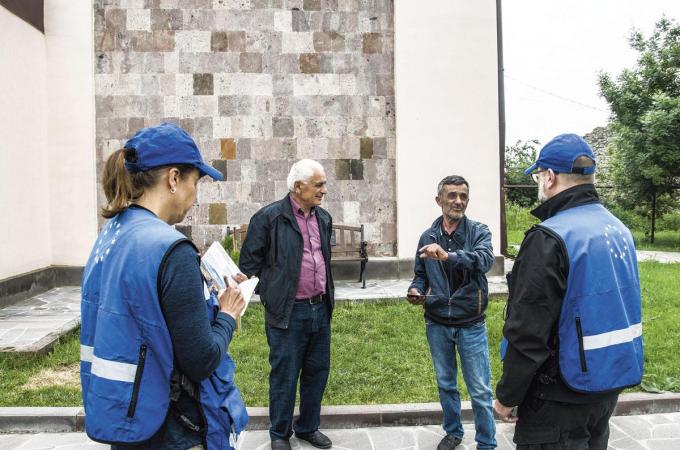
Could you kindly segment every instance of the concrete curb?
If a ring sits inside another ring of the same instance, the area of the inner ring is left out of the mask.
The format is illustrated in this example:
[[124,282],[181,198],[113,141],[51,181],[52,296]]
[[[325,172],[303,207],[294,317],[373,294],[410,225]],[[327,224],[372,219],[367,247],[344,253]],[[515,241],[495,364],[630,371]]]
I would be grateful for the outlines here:
[[[437,425],[442,423],[442,412],[439,403],[413,403],[409,404],[355,405],[326,406],[322,408],[321,428],[328,429],[357,428],[385,426]],[[85,416],[83,408],[77,407],[0,407],[0,433],[78,432],[84,430]],[[680,394],[676,393],[650,394],[644,393],[621,394],[614,414],[620,416],[680,412]],[[250,418],[249,430],[264,430],[269,428],[268,407],[250,407],[248,411]],[[464,422],[472,422],[473,418],[470,402],[466,401],[462,403],[462,418]]]

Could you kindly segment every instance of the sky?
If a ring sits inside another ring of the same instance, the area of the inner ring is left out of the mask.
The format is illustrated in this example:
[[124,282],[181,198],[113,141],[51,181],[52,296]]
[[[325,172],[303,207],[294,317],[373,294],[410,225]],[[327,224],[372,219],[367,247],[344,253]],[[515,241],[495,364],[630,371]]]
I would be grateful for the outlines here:
[[572,132],[582,135],[596,127],[606,125],[610,112],[607,104],[599,94],[597,81],[599,71],[617,75],[625,68],[636,66],[637,53],[628,46],[628,37],[632,29],[639,29],[648,36],[662,15],[680,22],[680,0],[503,0],[502,5],[503,43],[505,79],[506,145],[512,145],[518,140],[538,139],[542,145],[558,134]]

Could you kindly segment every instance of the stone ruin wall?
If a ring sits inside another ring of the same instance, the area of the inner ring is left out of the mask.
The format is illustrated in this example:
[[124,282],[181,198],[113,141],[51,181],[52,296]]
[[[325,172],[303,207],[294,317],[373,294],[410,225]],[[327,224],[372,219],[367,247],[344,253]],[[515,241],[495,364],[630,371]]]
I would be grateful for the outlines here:
[[[372,256],[396,255],[394,56],[393,2],[389,0],[97,0],[93,2],[95,37],[96,147],[99,174],[105,159],[139,128],[168,120],[182,125],[196,140],[207,162],[225,174],[225,182],[200,181],[196,205],[178,228],[190,236],[200,248],[222,238],[228,227],[248,222],[253,213],[266,204],[283,197],[287,191],[285,179],[292,163],[301,157],[319,160],[327,171],[329,192],[324,205],[337,223],[365,225]],[[100,189],[99,206],[105,201]]]

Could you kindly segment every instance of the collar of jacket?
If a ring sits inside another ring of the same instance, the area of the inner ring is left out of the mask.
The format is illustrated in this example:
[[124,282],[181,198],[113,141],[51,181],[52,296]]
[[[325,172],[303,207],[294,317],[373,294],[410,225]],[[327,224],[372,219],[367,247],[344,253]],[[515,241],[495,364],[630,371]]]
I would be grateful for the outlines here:
[[[464,242],[465,232],[467,225],[467,216],[464,215],[459,222],[457,227],[454,232],[453,237],[459,244]],[[435,239],[443,235],[442,226],[443,219],[443,215],[436,218],[431,227],[431,233]]]
[[595,203],[599,203],[599,197],[593,184],[582,184],[567,189],[561,192],[532,210],[531,214],[543,221],[553,216],[559,212],[565,210],[575,207]]
[[[302,234],[295,217],[292,209],[292,205],[290,197],[290,192],[280,201],[281,209],[281,214],[290,222],[293,229],[297,231],[301,236]],[[314,211],[316,217],[319,224],[320,228],[324,225],[328,225],[328,221],[327,217],[328,213],[320,207],[315,206],[309,211]]]
[[290,196],[290,192],[281,200],[282,211],[282,215],[288,220],[295,231],[302,235],[301,231],[299,227],[296,219],[293,212],[292,207]]

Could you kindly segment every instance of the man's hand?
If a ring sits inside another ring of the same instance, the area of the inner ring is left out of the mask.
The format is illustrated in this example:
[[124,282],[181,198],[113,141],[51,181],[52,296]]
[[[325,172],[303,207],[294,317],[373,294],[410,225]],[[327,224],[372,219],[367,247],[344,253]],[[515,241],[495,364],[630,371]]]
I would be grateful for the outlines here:
[[506,406],[501,403],[496,399],[494,403],[494,409],[498,417],[504,422],[509,423],[513,423],[517,422],[518,418],[513,412],[514,408]]
[[407,299],[411,304],[416,305],[423,305],[426,301],[426,297],[420,293],[417,289],[413,288],[410,288],[407,294]]
[[239,317],[241,313],[245,308],[245,302],[242,294],[239,288],[232,284],[230,285],[224,290],[219,293],[218,299],[220,307],[220,311],[230,315],[235,321]]
[[448,253],[439,245],[435,243],[424,246],[419,249],[419,257],[424,259],[429,258],[440,260],[444,261],[448,259]]

